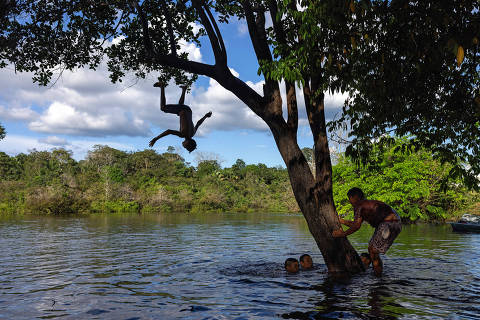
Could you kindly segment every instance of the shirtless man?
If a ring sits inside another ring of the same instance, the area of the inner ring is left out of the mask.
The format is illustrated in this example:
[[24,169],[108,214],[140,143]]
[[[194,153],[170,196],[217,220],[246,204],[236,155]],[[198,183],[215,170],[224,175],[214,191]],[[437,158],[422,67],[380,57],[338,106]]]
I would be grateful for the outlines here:
[[347,194],[348,198],[354,209],[354,221],[345,220],[339,217],[340,222],[350,228],[344,232],[343,229],[334,230],[332,234],[335,237],[344,237],[355,232],[360,228],[363,221],[367,221],[371,226],[375,228],[375,232],[369,242],[368,251],[369,255],[362,255],[362,260],[367,268],[372,261],[375,276],[381,276],[383,269],[383,264],[379,256],[380,253],[384,254],[389,248],[401,230],[401,221],[397,212],[383,202],[375,200],[366,200],[361,189],[357,188],[351,188]]
[[150,141],[149,146],[152,148],[156,141],[163,137],[171,134],[185,139],[181,144],[190,152],[196,149],[197,144],[192,138],[199,127],[207,117],[211,117],[212,113],[211,111],[206,114],[193,126],[192,117],[192,112],[190,108],[184,104],[185,94],[188,87],[182,87],[182,93],[180,98],[178,104],[166,104],[165,91],[166,85],[160,82],[156,82],[153,87],[161,87],[161,94],[160,109],[164,112],[178,115],[180,119],[180,127],[179,131],[169,129],[154,138]]

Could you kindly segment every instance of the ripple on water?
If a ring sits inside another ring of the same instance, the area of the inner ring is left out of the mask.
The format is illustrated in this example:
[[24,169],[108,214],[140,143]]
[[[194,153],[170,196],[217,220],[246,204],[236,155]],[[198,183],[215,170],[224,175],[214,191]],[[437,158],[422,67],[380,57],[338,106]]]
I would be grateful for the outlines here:
[[[3,255],[0,267],[0,318],[11,319],[52,318],[79,319],[85,318],[112,319],[263,319],[267,318],[312,319],[479,319],[480,302],[480,235],[453,234],[443,226],[406,226],[384,259],[386,273],[380,278],[374,277],[370,271],[342,281],[327,278],[320,254],[305,225],[303,218],[295,215],[175,215],[132,215],[92,216],[84,218],[66,218],[30,217],[19,219],[0,218],[0,251]],[[316,269],[292,275],[284,271],[283,262],[288,256],[298,257],[304,253],[311,253]],[[372,230],[363,228],[349,238],[360,253],[365,251]]]

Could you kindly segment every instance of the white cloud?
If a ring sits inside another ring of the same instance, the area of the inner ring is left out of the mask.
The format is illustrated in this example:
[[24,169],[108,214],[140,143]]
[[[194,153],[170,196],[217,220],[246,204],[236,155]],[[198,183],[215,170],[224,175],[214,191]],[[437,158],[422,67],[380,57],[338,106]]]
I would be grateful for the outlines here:
[[188,43],[184,40],[180,40],[179,42],[180,48],[179,52],[182,53],[184,52],[188,53],[188,57],[189,59],[197,62],[201,62],[202,60],[202,55],[199,47],[198,47],[193,43]]
[[45,138],[38,139],[38,143],[39,142],[43,144],[48,144],[54,146],[65,146],[69,145],[69,144],[66,139],[60,138],[56,136],[49,136]]
[[128,115],[120,109],[116,108],[111,109],[110,112],[97,112],[90,109],[90,112],[78,110],[71,106],[60,102],[54,101],[47,109],[38,120],[29,123],[29,128],[33,131],[45,133],[54,133],[74,135],[92,136],[115,135],[121,135],[138,136],[147,135],[149,131],[141,119],[129,119]]
[[38,114],[29,107],[13,107],[8,109],[5,107],[0,105],[0,118],[5,120],[22,121],[29,121],[34,119],[39,116],[38,115]]
[[[49,137],[41,139],[34,137],[10,134],[12,135],[7,135],[5,139],[0,141],[0,150],[12,156],[21,153],[29,153],[29,151],[34,149],[40,151],[50,151],[60,146],[53,143],[51,143],[56,141],[58,142],[62,140],[62,138],[54,137]],[[120,150],[134,151],[136,148],[131,145],[119,143],[115,141],[95,140],[83,140],[72,140],[71,142],[61,146],[67,149],[72,151],[73,157],[77,160],[84,159],[88,151],[93,150],[93,145],[108,145],[113,148]]]

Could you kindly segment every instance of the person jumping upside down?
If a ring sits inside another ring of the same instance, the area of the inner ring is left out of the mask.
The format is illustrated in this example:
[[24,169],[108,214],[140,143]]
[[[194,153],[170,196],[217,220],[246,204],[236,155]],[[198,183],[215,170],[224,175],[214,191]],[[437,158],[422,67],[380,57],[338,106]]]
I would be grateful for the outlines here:
[[332,234],[333,237],[344,237],[357,231],[365,219],[371,226],[375,228],[375,232],[369,242],[368,249],[368,254],[362,254],[361,258],[366,268],[372,263],[375,275],[380,276],[383,270],[383,264],[379,255],[380,253],[385,254],[401,230],[401,220],[397,212],[389,206],[381,201],[365,199],[364,195],[361,189],[357,188],[351,188],[347,194],[348,198],[354,209],[354,221],[350,221],[339,218],[340,222],[350,228],[344,232],[342,229],[334,230]]
[[184,104],[185,94],[188,87],[182,87],[182,93],[180,98],[178,104],[166,104],[165,91],[166,85],[160,82],[156,82],[153,87],[160,87],[161,93],[160,109],[164,112],[178,115],[180,119],[180,127],[179,131],[169,129],[154,138],[149,143],[150,148],[161,138],[171,134],[185,139],[182,144],[184,148],[191,152],[196,149],[197,144],[192,138],[195,134],[200,126],[207,117],[211,117],[212,112],[209,112],[202,117],[194,127],[192,120],[192,113],[191,108]]

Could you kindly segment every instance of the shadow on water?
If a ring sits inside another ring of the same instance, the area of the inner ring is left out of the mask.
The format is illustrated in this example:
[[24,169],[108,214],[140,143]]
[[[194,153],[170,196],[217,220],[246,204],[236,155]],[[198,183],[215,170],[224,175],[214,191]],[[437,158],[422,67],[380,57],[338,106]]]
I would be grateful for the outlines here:
[[[80,217],[0,217],[0,250],[3,254],[0,266],[0,319],[64,318],[131,319],[263,319],[267,318],[308,319],[479,319],[480,311],[480,234],[455,234],[446,226],[417,225],[406,226],[384,259],[384,275],[380,278],[374,277],[371,270],[351,278],[333,278],[328,276],[321,256],[301,216],[280,214],[133,215],[123,214]],[[314,260],[315,269],[292,274],[286,273],[282,265],[287,257],[298,257],[308,252]],[[359,252],[364,252],[373,230],[364,227],[349,238]]]

